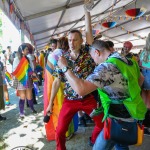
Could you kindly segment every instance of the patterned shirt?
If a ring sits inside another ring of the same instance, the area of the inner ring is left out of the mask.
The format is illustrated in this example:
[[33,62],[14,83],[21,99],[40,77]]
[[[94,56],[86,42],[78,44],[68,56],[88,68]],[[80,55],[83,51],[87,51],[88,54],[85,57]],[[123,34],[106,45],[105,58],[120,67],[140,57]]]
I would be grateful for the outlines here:
[[[66,58],[68,62],[68,65],[69,67],[72,71],[77,77],[82,79],[86,79],[89,74],[91,74],[94,69],[95,65],[94,61],[93,60],[89,54],[89,53],[84,50],[84,48],[80,50],[80,53],[77,59],[76,60],[72,60],[71,55],[70,57],[70,52],[65,53],[64,55]],[[84,97],[79,96],[72,88],[67,80],[65,76],[57,66],[53,74],[53,76],[57,76],[57,77],[61,78],[61,81],[65,82],[64,93],[64,95],[67,99],[72,100],[81,99]]]
[[[101,89],[104,89],[106,91],[110,98],[111,99],[115,100],[124,99],[128,97],[129,97],[129,93],[127,83],[127,81],[116,67],[116,66],[111,63],[103,62],[105,63],[100,64],[97,66],[92,74],[88,76],[86,80],[87,80],[93,83],[98,87]],[[114,52],[107,58],[113,57],[118,58],[127,63],[128,63],[127,59],[119,54],[120,53]]]
[[147,62],[144,62],[143,58],[144,60],[144,56],[146,52],[146,50],[143,50],[140,56],[140,59],[142,67],[144,67],[148,69],[150,69],[150,52],[148,53],[147,51],[147,55],[149,56],[147,56],[148,58]]

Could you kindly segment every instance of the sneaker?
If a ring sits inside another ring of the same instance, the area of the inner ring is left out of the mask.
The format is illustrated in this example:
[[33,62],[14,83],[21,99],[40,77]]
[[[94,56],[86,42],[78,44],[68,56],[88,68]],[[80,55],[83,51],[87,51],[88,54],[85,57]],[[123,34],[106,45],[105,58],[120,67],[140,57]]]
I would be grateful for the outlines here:
[[67,141],[71,139],[74,135],[74,133],[71,134],[67,137],[66,138]]
[[2,117],[0,114],[0,121],[6,120],[6,117]]
[[93,123],[94,121],[92,119],[89,115],[85,113],[84,116],[84,117],[86,121],[86,123]]
[[37,114],[37,111],[35,110],[32,111],[33,114]]
[[150,136],[150,128],[144,128],[144,135],[149,136]]
[[20,114],[20,119],[24,119],[25,115],[24,114]]
[[9,102],[5,102],[5,105],[7,106],[11,106],[13,105]]
[[79,123],[77,124],[81,127],[86,127],[87,125],[86,126],[86,121],[84,117],[85,116],[83,116],[79,118]]
[[36,91],[39,93],[42,91],[40,90]]
[[103,112],[103,108],[102,107],[98,107],[100,108],[95,109],[91,112],[89,116],[92,118],[95,116],[97,116]]
[[91,142],[91,137],[89,137],[89,143],[88,141],[89,146],[93,147],[94,144]]

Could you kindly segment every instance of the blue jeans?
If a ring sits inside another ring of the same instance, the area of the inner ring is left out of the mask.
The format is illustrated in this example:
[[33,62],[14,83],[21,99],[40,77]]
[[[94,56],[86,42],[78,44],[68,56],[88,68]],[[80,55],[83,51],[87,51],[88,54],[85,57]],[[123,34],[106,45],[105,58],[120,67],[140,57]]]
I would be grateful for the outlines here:
[[146,90],[150,90],[150,69],[142,69],[142,73],[144,77],[144,81],[142,87],[144,87],[142,88]]
[[129,150],[129,149],[127,145],[123,145],[115,143],[113,140],[105,140],[104,137],[104,131],[102,130],[98,136],[95,143],[93,147],[93,150],[112,150],[115,145],[115,150]]

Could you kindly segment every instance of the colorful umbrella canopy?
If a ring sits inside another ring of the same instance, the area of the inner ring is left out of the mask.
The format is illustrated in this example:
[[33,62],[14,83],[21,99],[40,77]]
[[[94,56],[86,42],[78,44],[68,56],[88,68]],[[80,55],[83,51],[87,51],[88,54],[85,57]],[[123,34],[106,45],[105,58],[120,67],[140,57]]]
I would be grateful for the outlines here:
[[126,9],[125,13],[127,16],[135,18],[137,17],[141,17],[146,11],[146,9],[144,8],[135,8],[127,10]]
[[115,22],[106,22],[102,23],[102,26],[106,28],[110,28],[115,27],[117,23]]

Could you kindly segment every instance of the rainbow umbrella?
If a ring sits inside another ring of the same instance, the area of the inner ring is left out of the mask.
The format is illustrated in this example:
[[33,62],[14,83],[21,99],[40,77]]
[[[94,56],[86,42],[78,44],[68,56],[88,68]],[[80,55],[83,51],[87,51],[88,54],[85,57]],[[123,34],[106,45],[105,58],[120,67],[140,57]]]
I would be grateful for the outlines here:
[[102,23],[102,26],[106,28],[110,28],[115,27],[117,23],[113,21],[114,22],[106,22]]
[[132,9],[126,10],[125,13],[126,15],[133,18],[140,17],[146,12],[146,9],[144,8],[134,8]]

